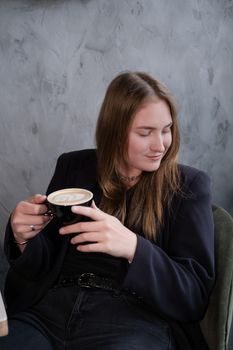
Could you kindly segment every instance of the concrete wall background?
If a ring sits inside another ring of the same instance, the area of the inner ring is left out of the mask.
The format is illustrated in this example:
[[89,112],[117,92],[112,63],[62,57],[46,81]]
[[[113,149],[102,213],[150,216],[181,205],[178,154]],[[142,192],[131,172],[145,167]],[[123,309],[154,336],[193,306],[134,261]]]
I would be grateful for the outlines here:
[[181,106],[180,117],[182,136],[182,148],[180,160],[185,163],[206,170],[211,177],[213,185],[213,201],[233,213],[233,156],[232,117],[233,107],[233,4],[231,0],[102,0],[52,0],[48,1],[30,0],[0,0],[0,188],[0,242],[3,241],[4,228],[8,217],[16,202],[35,193],[44,193],[54,170],[56,159],[61,152],[94,146],[94,133],[96,120],[106,87],[115,75],[125,69],[146,71],[165,82],[179,101]]

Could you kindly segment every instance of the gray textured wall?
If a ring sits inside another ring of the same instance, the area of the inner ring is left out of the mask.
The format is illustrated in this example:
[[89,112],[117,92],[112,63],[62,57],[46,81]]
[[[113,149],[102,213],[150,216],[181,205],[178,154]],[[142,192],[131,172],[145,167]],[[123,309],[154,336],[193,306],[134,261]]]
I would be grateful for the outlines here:
[[231,0],[117,0],[43,1],[1,0],[0,5],[0,218],[0,234],[2,243],[4,229],[8,216],[16,202],[35,193],[44,193],[54,169],[56,158],[61,152],[93,146],[95,124],[98,112],[107,84],[119,72],[126,69],[147,71],[167,84],[177,98],[181,105],[180,115],[182,135],[182,150],[180,158],[182,162],[206,170],[211,177],[213,184],[213,201],[233,213],[233,156],[232,120],[233,104],[233,4]]

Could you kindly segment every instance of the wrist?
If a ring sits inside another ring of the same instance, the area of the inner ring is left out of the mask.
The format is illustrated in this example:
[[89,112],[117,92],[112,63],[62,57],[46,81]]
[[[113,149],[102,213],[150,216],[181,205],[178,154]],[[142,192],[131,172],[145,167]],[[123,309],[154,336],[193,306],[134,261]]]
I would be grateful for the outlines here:
[[19,241],[15,239],[14,240],[13,242],[18,245],[25,245],[29,242],[29,238],[28,240],[20,241]]
[[129,255],[127,257],[128,263],[131,264],[134,258],[136,250],[137,244],[137,235],[134,233],[133,232],[132,239],[131,250]]
[[18,235],[14,232],[13,233],[13,238],[12,236],[13,243],[14,243],[20,246],[26,245],[29,241],[30,240],[29,238],[27,239]]

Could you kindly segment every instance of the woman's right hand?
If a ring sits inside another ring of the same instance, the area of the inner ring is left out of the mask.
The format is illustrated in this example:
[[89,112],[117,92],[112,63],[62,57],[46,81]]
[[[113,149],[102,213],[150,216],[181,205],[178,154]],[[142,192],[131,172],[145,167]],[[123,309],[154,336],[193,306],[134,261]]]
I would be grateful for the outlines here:
[[18,203],[11,215],[11,225],[14,237],[16,242],[18,242],[21,248],[20,243],[24,242],[31,239],[37,235],[47,224],[51,219],[51,217],[44,215],[48,210],[47,206],[44,203],[47,196],[38,194],[30,198],[22,201]]

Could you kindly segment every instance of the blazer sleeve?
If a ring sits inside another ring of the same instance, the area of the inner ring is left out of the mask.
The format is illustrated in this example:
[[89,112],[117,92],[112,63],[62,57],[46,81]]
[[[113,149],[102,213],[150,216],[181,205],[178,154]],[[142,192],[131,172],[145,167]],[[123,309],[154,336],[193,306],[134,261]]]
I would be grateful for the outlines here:
[[139,235],[134,259],[129,268],[122,287],[140,296],[153,308],[164,317],[182,322],[197,321],[201,319],[207,306],[209,294],[214,284],[214,235],[210,188],[210,181],[208,176],[203,172],[198,171],[192,179],[189,185],[189,192],[186,196],[182,194],[176,211],[171,211],[170,225],[168,231],[162,234],[168,235],[167,249],[165,250],[150,241]]
[[[9,220],[6,228],[4,244],[4,251],[11,269],[18,273],[23,277],[27,279],[37,279],[44,275],[51,269],[52,265],[62,243],[62,237],[56,233],[59,228],[57,222],[53,220],[37,235],[33,239],[29,241],[22,255],[14,241],[13,234]],[[56,166],[54,174],[48,187],[47,194],[58,189],[63,187],[65,183],[69,164],[67,157],[64,155],[59,156]]]

